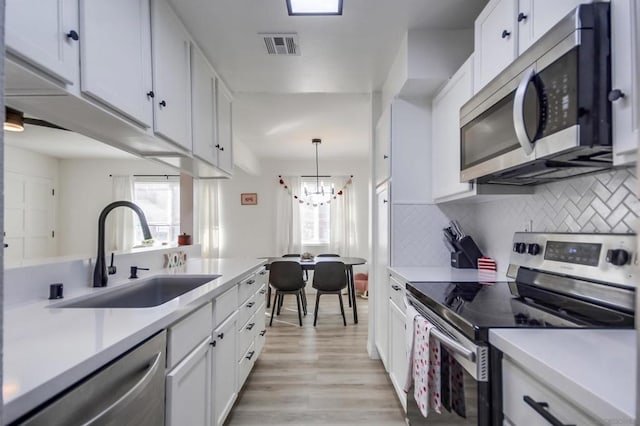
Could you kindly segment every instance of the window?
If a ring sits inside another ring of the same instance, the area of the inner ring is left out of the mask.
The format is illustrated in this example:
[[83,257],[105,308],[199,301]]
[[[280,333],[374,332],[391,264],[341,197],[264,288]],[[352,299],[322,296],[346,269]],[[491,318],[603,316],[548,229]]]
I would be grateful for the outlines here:
[[[180,185],[178,177],[162,177],[146,178],[136,177],[134,184],[134,203],[138,205],[143,211],[147,220],[151,233],[156,243],[177,243],[177,239],[180,231]],[[144,239],[139,221],[135,220],[136,228],[135,241],[141,241]]]
[[[300,204],[300,216],[302,245],[328,245],[330,240],[330,206],[325,202],[331,199],[329,186],[326,187],[328,192],[324,194],[315,194],[317,186],[315,179],[301,179],[300,193],[303,200],[310,202],[310,206],[305,203]],[[305,195],[305,186],[309,195]]]

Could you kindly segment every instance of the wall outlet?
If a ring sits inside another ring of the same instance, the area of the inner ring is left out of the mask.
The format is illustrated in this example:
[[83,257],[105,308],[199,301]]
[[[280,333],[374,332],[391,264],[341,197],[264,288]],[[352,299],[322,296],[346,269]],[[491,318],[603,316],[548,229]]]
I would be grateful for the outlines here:
[[523,232],[533,232],[533,220],[531,219],[525,219],[523,223]]

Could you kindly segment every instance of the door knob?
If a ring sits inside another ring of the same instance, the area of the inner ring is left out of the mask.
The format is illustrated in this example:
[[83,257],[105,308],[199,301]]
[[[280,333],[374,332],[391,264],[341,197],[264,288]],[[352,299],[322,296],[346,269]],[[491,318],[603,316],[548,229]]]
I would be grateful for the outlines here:
[[75,41],[77,41],[79,40],[79,36],[77,32],[75,30],[71,30],[66,34],[67,38],[69,38]]

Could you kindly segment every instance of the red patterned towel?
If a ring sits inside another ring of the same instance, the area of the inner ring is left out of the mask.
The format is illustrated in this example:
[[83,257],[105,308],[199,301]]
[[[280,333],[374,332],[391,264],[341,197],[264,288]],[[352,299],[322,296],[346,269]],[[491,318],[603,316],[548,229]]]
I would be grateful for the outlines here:
[[440,345],[431,335],[431,330],[433,327],[423,316],[417,316],[414,320],[414,334],[412,375],[414,383],[414,397],[423,416],[427,417],[429,411],[429,407],[433,408],[437,413],[441,413],[441,404],[440,369],[441,365],[440,352]]

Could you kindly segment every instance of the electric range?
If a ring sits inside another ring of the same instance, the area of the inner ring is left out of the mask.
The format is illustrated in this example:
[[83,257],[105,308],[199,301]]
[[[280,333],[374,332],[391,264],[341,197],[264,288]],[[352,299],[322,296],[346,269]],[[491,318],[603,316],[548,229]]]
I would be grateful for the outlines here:
[[406,285],[406,303],[410,304],[434,325],[433,337],[448,349],[465,370],[465,382],[473,383],[474,392],[472,416],[469,423],[481,425],[501,424],[501,390],[498,385],[501,354],[489,346],[489,329],[499,328],[634,328],[636,282],[640,277],[635,234],[515,233],[513,242],[506,281],[460,282],[411,282]]

